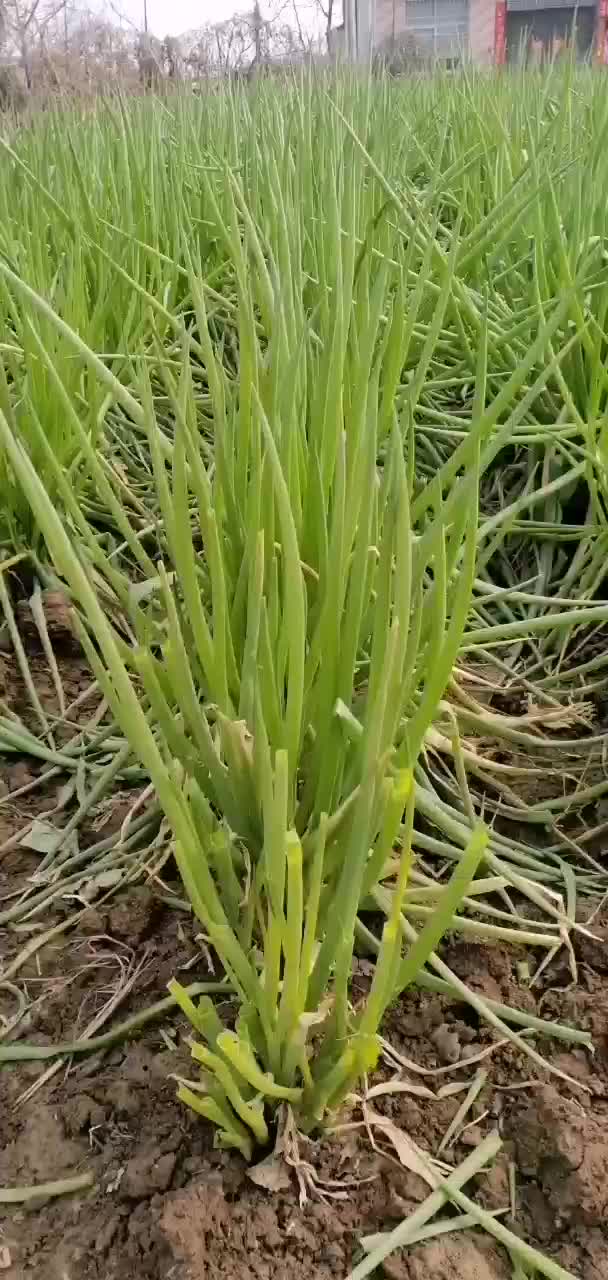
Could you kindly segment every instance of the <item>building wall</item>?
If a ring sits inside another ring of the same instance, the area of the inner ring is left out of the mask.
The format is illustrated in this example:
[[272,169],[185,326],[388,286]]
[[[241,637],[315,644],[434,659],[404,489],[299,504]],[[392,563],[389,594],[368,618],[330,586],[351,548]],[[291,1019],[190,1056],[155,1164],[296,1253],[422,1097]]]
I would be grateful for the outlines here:
[[331,56],[339,62],[344,58],[346,50],[345,33],[344,24],[331,29],[329,37],[329,51]]
[[375,11],[375,34],[374,43],[376,48],[381,48],[392,39],[393,35],[396,39],[406,33],[406,8],[407,0],[376,0]]
[[[507,0],[502,6],[506,10],[509,58],[514,57],[514,49],[520,37],[520,25],[533,29],[536,24],[561,34],[559,9],[565,14],[564,22],[571,28],[574,12],[570,6],[574,0]],[[468,26],[468,38],[469,54],[474,64],[481,67],[489,67],[495,63],[496,9],[501,7],[495,0],[468,0],[469,13]],[[408,0],[375,0],[372,39],[373,49],[389,54],[393,40],[396,46],[402,45],[408,30]],[[597,21],[595,0],[578,0],[577,17],[577,38],[578,50],[581,55],[588,55],[594,44]],[[332,33],[331,47],[335,57],[345,56],[344,31],[341,27]],[[608,64],[608,18],[603,18],[607,30],[604,61]],[[599,0],[599,4],[605,4],[608,11],[608,0]]]
[[[495,0],[469,0],[469,52],[474,64],[482,66],[492,65],[494,60],[494,44]],[[394,35],[396,40],[405,35],[408,29],[407,16],[407,8],[408,0],[376,0],[375,9],[374,46],[378,49],[386,49]]]
[[476,65],[485,66],[493,65],[494,60],[495,0],[469,0],[469,48],[471,59]]

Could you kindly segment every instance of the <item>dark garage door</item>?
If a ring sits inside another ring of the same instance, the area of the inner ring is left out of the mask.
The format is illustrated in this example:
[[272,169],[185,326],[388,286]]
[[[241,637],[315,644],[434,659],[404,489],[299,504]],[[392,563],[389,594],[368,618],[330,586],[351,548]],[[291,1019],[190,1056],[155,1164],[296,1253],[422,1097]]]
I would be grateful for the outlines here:
[[588,56],[593,46],[595,21],[595,8],[546,7],[513,11],[510,7],[507,12],[507,55],[510,62],[521,58],[539,61],[552,56],[559,41],[569,43],[573,38],[580,57]]

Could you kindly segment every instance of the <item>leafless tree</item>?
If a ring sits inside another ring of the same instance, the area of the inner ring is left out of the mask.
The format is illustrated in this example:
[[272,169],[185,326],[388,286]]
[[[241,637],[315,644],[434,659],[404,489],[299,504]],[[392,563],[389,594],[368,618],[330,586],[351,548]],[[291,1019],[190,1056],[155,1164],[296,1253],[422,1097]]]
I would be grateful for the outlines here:
[[297,31],[300,45],[303,51],[310,54],[319,53],[322,39],[323,51],[329,55],[332,51],[332,31],[335,23],[341,21],[342,11],[341,0],[292,0],[292,13],[294,26]]
[[274,65],[295,61],[313,52],[317,43],[314,33],[308,33],[291,20],[293,0],[276,0],[272,7],[265,6],[263,13],[258,2],[250,13],[236,15],[222,22],[200,28],[182,39],[186,66],[191,76],[253,75],[257,72]]
[[48,35],[55,29],[59,16],[64,12],[67,0],[2,0],[2,7],[4,35],[3,42],[6,49],[19,57],[27,89],[31,90],[33,82],[33,68],[37,59],[44,61]]
[[163,69],[169,79],[174,81],[181,78],[182,72],[183,57],[180,40],[174,36],[166,35],[162,43],[161,50]]
[[226,76],[245,71],[255,59],[255,39],[251,24],[247,16],[237,15],[222,22],[206,26],[190,34],[188,42],[189,47],[186,59],[191,73],[195,76]]
[[321,25],[318,18],[322,4],[326,22],[341,0],[262,0],[253,0],[253,10],[204,27],[178,38],[168,35],[161,41],[123,13],[123,0],[105,0],[111,11],[109,17],[87,7],[87,0],[0,0],[0,21],[4,18],[5,34],[0,43],[20,66],[26,86],[31,89],[35,79],[37,88],[94,92],[116,83],[154,87],[181,79],[219,78],[234,75],[251,77],[272,67],[288,65],[319,53]]
[[68,37],[66,77],[72,85],[77,85],[82,76],[91,86],[135,77],[137,67],[135,34],[92,12],[83,11],[78,14],[76,22],[70,23]]
[[163,46],[161,42],[147,32],[141,32],[136,43],[136,53],[139,70],[140,81],[148,90],[160,82],[163,77]]
[[329,55],[331,51],[331,34],[333,26],[335,2],[335,0],[316,0],[317,5],[324,20],[324,32],[326,51]]

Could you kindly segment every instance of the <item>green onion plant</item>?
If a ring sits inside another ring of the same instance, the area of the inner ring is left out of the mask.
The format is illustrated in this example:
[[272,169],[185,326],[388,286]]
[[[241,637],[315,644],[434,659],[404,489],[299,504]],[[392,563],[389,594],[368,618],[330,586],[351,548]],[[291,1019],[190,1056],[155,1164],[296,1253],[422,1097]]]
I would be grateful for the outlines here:
[[[35,529],[77,608],[83,645],[122,733],[148,776],[173,833],[175,857],[190,903],[238,998],[234,1027],[226,1028],[207,996],[196,1002],[175,982],[171,992],[191,1023],[193,1069],[178,1095],[216,1125],[219,1142],[249,1155],[267,1142],[276,1106],[289,1102],[305,1130],[318,1125],[376,1062],[386,1006],[412,981],[447,983],[451,975],[433,953],[448,927],[535,942],[549,951],[574,924],[572,875],[559,844],[547,856],[478,822],[482,804],[516,814],[515,775],[478,759],[471,738],[520,732],[467,695],[462,667],[471,660],[508,662],[510,645],[529,646],[549,681],[575,628],[608,620],[608,607],[596,599],[599,560],[586,535],[579,554],[587,595],[577,596],[571,570],[539,552],[532,591],[505,565],[532,526],[539,540],[560,521],[556,496],[584,480],[598,525],[602,522],[604,376],[602,246],[591,242],[571,170],[576,140],[551,108],[558,81],[536,82],[522,103],[512,102],[508,133],[482,82],[467,74],[457,87],[319,80],[157,103],[115,104],[84,122],[52,117],[14,148],[4,145],[3,162],[24,194],[31,234],[48,223],[49,255],[28,248],[8,210],[0,225],[0,299],[9,335],[0,348],[0,464],[11,498],[6,536],[20,548]],[[377,954],[369,993],[353,1005],[350,984],[354,947],[363,944]],[[514,888],[534,903],[543,921],[515,917],[507,893]],[[451,873],[439,883],[415,862],[420,850],[441,858]],[[556,256],[529,246],[545,217]],[[57,142],[57,169],[50,175],[43,149]],[[596,124],[605,109],[590,88],[589,112]],[[384,920],[379,934],[361,919],[370,910]],[[549,885],[560,876],[568,891],[566,906]],[[545,604],[560,584],[559,614]],[[473,776],[483,785],[482,803],[468,784]],[[551,826],[545,804],[532,816]]]

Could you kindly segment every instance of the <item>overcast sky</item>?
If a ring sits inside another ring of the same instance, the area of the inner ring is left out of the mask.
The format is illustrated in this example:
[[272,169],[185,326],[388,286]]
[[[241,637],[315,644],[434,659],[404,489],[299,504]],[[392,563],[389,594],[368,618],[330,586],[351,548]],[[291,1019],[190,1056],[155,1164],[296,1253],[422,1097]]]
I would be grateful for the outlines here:
[[[147,0],[149,30],[159,37],[169,34],[176,35],[208,23],[220,21],[239,11],[251,10],[252,6],[251,0]],[[143,27],[143,0],[121,0],[120,7],[127,17],[137,25]]]
[[[238,12],[252,12],[254,0],[147,0],[149,30],[160,38],[168,34],[177,35],[208,24],[224,20]],[[144,0],[108,0],[115,17],[118,10],[138,28],[143,29]],[[316,0],[295,0],[303,28],[317,30],[323,25]],[[293,14],[293,0],[260,0],[262,14],[281,12],[281,21],[294,23]],[[337,15],[340,7],[336,0],[334,7]]]

